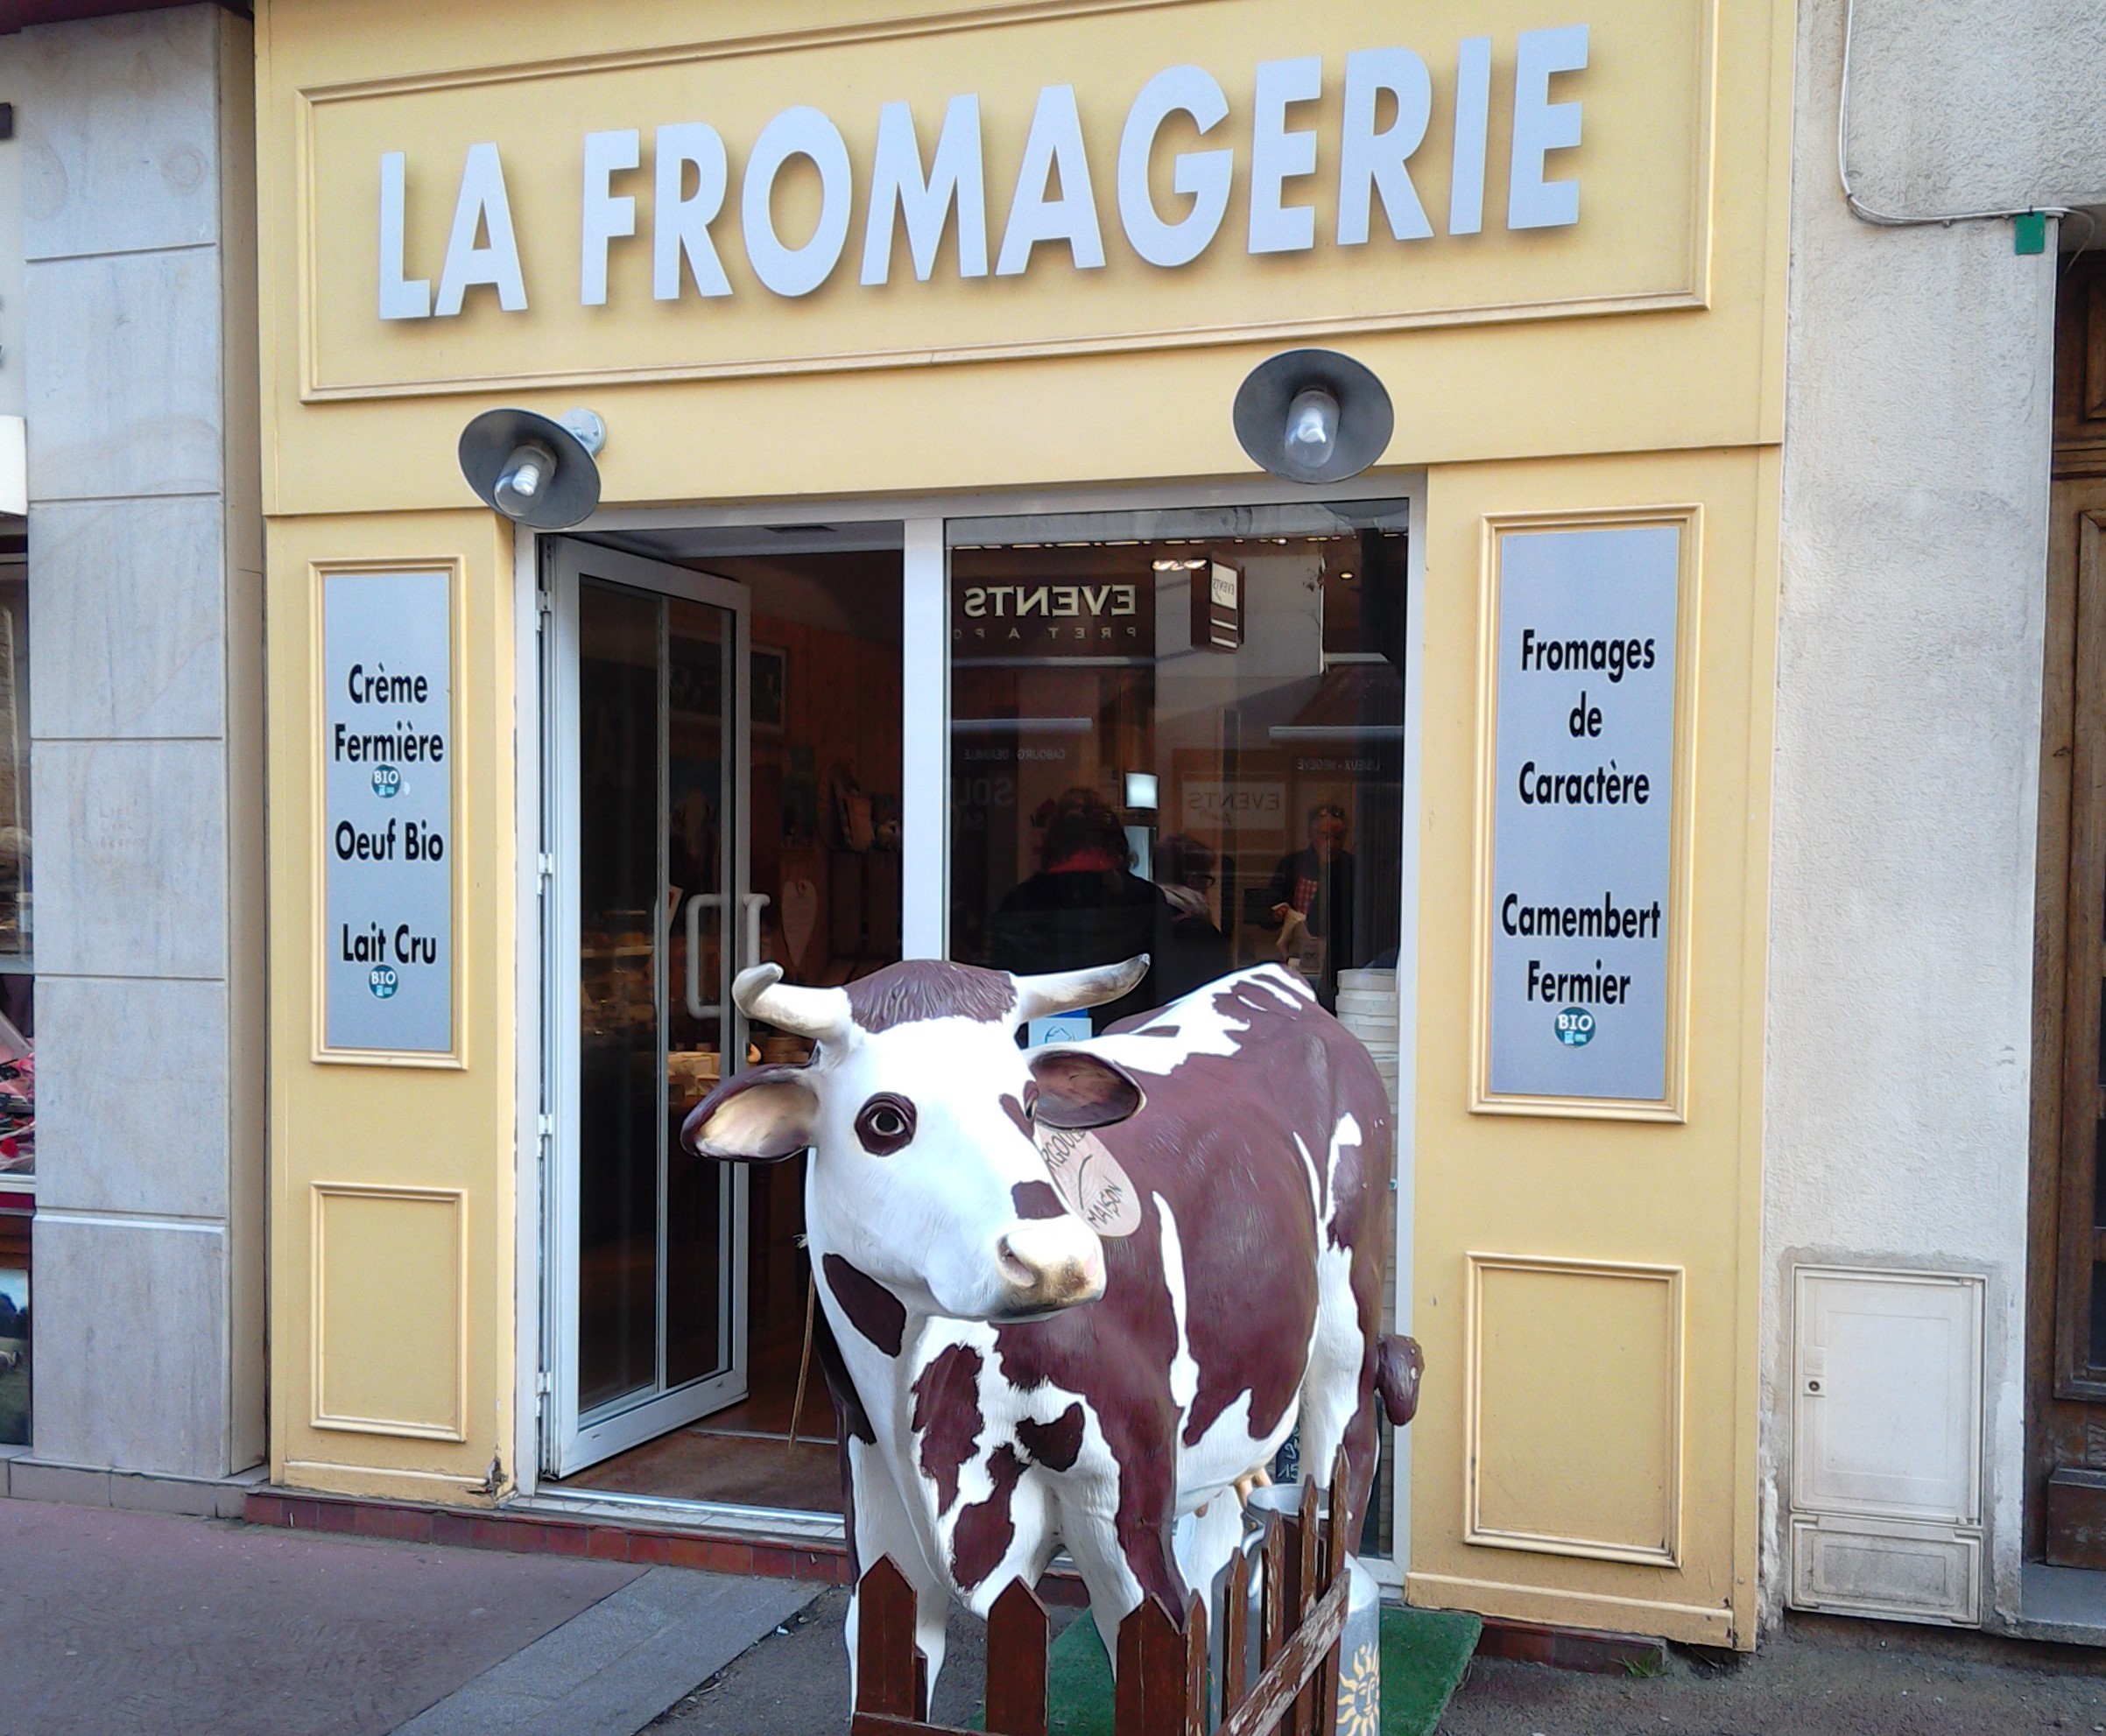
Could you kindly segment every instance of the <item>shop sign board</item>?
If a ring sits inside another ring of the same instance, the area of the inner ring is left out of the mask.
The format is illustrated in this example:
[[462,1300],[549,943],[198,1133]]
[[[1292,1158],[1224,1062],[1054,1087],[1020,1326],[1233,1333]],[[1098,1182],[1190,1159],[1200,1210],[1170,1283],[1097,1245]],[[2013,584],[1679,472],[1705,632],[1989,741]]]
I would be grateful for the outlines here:
[[440,572],[334,572],[323,575],[322,853],[325,864],[322,961],[324,1050],[445,1055],[454,1050],[454,767],[451,573]]
[[303,89],[299,221],[313,273],[302,321],[302,395],[316,400],[541,383],[705,377],[1145,348],[1707,304],[1715,0],[1634,0],[1595,18],[1531,8],[1497,26],[1463,0],[1434,0],[1404,13],[1372,0],[1216,0],[1200,26],[1192,6],[1116,0],[1084,8],[992,9]]
[[1491,1097],[1582,1100],[1662,1105],[1669,1102],[1674,868],[1678,636],[1685,525],[1659,523],[1499,531],[1497,573],[1486,1086]]

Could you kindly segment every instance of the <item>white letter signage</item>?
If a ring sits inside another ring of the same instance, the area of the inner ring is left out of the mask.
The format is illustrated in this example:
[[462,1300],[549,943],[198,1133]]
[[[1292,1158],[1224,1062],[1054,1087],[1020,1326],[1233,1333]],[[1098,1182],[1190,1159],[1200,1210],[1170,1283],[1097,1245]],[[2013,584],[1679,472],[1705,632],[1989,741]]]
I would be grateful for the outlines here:
[[1632,0],[1602,19],[1494,27],[1459,0],[1419,8],[1283,7],[1263,31],[1194,29],[1190,7],[949,8],[905,32],[866,19],[819,40],[736,32],[659,55],[619,53],[309,91],[296,250],[309,264],[298,329],[303,400],[488,392],[596,381],[762,376],[1222,344],[1298,343],[1333,335],[1713,306],[1714,151],[1745,116],[1722,108],[1721,60],[1752,26],[1701,0]]
[[1577,528],[1502,529],[1497,538],[1488,973],[1489,1049],[1484,1079],[1490,1096],[1592,1100],[1671,1107],[1670,1056],[1677,637],[1684,525],[1678,522]]
[[453,769],[450,574],[437,572],[328,573],[323,582],[322,713],[324,898],[321,934],[325,1049],[446,1054],[454,1049]]

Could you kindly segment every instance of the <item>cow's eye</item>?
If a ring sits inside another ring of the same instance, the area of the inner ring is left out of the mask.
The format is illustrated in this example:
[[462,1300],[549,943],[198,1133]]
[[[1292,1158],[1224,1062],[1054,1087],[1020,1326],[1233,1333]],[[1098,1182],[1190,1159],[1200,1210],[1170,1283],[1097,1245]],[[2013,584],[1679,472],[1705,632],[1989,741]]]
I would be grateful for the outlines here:
[[880,1093],[869,1100],[859,1113],[855,1124],[858,1138],[867,1151],[877,1156],[891,1155],[912,1139],[915,1124],[915,1109],[909,1100],[891,1093]]

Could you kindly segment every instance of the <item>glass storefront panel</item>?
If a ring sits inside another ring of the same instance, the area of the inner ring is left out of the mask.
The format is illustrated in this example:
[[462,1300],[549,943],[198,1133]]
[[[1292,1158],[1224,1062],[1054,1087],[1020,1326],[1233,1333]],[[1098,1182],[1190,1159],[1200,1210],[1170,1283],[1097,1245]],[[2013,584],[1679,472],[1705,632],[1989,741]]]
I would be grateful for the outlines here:
[[[1399,502],[955,522],[950,526],[950,956],[1019,973],[1074,969],[1149,952],[1152,970],[1130,995],[1087,1016],[1096,1031],[1243,967],[1275,961],[1297,973],[1369,1047],[1395,1104],[1398,1062],[1396,986],[1405,820],[1403,805],[1407,510]],[[1385,1557],[1393,1545],[1394,1489],[1385,1475],[1370,1508],[1362,1552]],[[1274,1474],[1297,1475],[1292,1438]],[[1386,1420],[1378,1426],[1385,1464],[1392,1439]],[[1383,1329],[1394,1326],[1393,1297],[1385,1297]]]
[[29,749],[30,656],[26,566],[22,559],[0,558],[0,1186],[27,1184],[34,1177],[35,1165],[31,792]]
[[588,1409],[653,1384],[657,1377],[660,993],[657,931],[660,893],[659,599],[588,581],[580,587],[581,882],[584,987],[579,1090],[581,1139],[591,1160],[581,1166],[580,1202],[581,1405]]
[[1299,972],[1335,1010],[1342,973],[1394,968],[1401,883],[1405,518],[1401,503],[974,523],[954,528],[951,560],[951,956],[1022,973],[1075,968],[1149,952],[1155,964],[1133,995],[1095,1014],[1095,1027],[1171,999],[1236,968],[1274,960]]

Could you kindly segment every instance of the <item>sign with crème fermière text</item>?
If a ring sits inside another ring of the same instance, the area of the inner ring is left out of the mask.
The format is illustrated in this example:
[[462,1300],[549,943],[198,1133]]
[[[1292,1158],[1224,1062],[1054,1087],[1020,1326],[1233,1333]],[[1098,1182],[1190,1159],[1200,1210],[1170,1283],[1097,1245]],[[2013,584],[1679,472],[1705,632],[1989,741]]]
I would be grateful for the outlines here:
[[322,717],[324,903],[321,943],[323,1047],[328,1051],[364,1051],[445,1055],[454,1047],[453,777],[451,575],[433,572],[329,572],[323,578]]
[[1677,643],[1685,524],[1676,522],[1498,532],[1486,1084],[1490,1097],[1574,1099],[1665,1105],[1669,1100]]
[[680,376],[1139,347],[1702,302],[1711,46],[1706,0],[1638,0],[1606,21],[1529,3],[1507,9],[1497,29],[1458,0],[1397,11],[1368,1],[1215,0],[905,20],[506,69],[307,90],[303,221],[317,270],[304,386],[311,397],[453,390],[490,383]]

